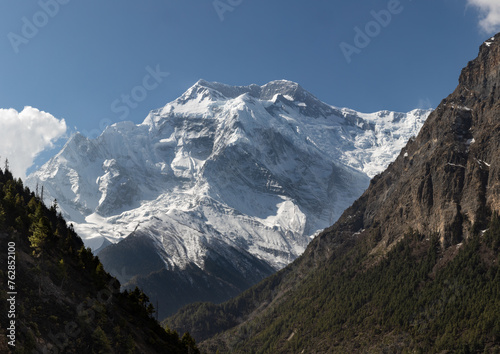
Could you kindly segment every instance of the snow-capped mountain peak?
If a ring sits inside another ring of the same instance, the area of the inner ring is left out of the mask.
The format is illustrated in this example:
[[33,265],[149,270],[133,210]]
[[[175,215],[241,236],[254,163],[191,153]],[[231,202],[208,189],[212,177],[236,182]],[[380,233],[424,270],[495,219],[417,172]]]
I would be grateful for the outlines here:
[[[61,152],[27,179],[28,186],[44,185],[46,199],[57,199],[62,212],[71,221],[88,246],[96,250],[102,245],[119,241],[132,234],[139,234],[152,240],[158,255],[166,269],[185,268],[194,265],[202,269],[215,252],[221,257],[231,257],[237,252],[279,270],[302,253],[313,235],[319,230],[331,225],[341,214],[368,186],[369,178],[381,171],[393,160],[410,137],[416,135],[430,111],[415,110],[405,114],[385,111],[368,114],[334,107],[322,102],[297,84],[286,80],[273,81],[265,85],[232,86],[200,80],[177,99],[150,113],[141,125],[125,122],[110,125],[97,139],[90,140],[78,133],[70,139]],[[225,259],[243,274],[252,271],[234,260]]]
[[277,94],[287,95],[291,97],[300,99],[299,95],[309,94],[298,84],[294,82],[286,80],[278,80],[272,81],[262,86],[260,86],[253,84],[246,86],[233,86],[216,82],[210,82],[203,80],[199,80],[196,84],[191,87],[187,92],[192,99],[191,92],[200,92],[204,90],[211,90],[217,92],[224,97],[229,99],[233,99],[244,94],[248,94],[253,97],[262,100],[270,100]]

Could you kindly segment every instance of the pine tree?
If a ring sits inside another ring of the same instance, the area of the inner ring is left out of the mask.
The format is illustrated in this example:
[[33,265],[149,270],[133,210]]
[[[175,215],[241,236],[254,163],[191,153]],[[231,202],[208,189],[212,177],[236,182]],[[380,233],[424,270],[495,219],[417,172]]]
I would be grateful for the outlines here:
[[6,157],[5,162],[4,175],[6,176],[8,180],[14,179],[13,178],[13,176],[9,168],[9,162],[7,158]]
[[186,347],[188,349],[188,353],[191,354],[199,354],[200,352],[196,345],[195,341],[187,331],[183,336],[182,335],[181,341]]
[[92,340],[95,354],[96,353],[110,353],[112,348],[110,342],[102,328],[99,325],[94,331],[92,335]]
[[64,259],[61,259],[58,263],[58,268],[60,275],[62,279],[61,284],[61,289],[63,286],[64,282],[66,279],[68,275],[67,267],[65,261],[64,263]]
[[5,227],[6,219],[6,214],[1,204],[0,205],[0,229],[4,228]]
[[40,254],[45,243],[50,234],[51,230],[50,223],[46,216],[43,213],[42,204],[40,203],[37,208],[31,228],[31,234],[29,237],[30,244],[33,249],[35,254]]
[[156,311],[154,305],[150,303],[147,307],[146,310],[148,314],[148,315],[152,316],[155,312]]
[[58,205],[57,199],[54,199],[53,203],[50,209],[52,212],[57,213]]

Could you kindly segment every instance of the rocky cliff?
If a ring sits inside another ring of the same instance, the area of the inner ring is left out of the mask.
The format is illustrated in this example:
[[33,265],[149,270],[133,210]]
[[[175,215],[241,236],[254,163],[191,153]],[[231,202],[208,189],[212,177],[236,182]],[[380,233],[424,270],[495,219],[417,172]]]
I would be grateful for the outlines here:
[[373,178],[368,189],[340,218],[337,222],[314,239],[301,257],[283,270],[223,305],[189,305],[167,321],[177,328],[189,329],[198,338],[205,341],[202,345],[206,351],[301,353],[350,352],[483,352],[493,352],[500,349],[500,256],[500,188],[500,99],[497,88],[500,84],[500,34],[481,45],[478,58],[470,62],[460,75],[458,87],[429,117],[417,137],[410,140],[393,163],[381,174]]
[[46,200],[57,199],[60,210],[74,225],[76,231],[100,258],[106,270],[132,289],[138,285],[158,302],[160,316],[170,315],[183,305],[193,301],[222,301],[234,296],[291,262],[304,252],[313,235],[332,224],[352,202],[364,192],[372,176],[381,171],[392,161],[410,137],[416,135],[430,112],[418,109],[405,113],[384,111],[368,114],[334,107],[323,103],[296,83],[280,80],[261,86],[254,85],[237,87],[200,80],[176,100],[157,110],[152,111],[142,124],[123,122],[108,127],[99,138],[92,140],[76,133],[55,157],[28,178],[27,183],[31,187],[43,186]]
[[416,139],[411,139],[395,161],[386,171],[372,180],[370,187],[363,195],[343,216],[334,229],[347,233],[368,229],[376,230],[382,240],[376,250],[383,250],[400,238],[410,229],[426,234],[438,233],[444,247],[459,243],[475,230],[485,228],[484,210],[500,211],[500,104],[498,87],[500,83],[500,41],[494,37],[481,46],[478,58],[470,62],[460,75],[459,84],[455,91],[443,101],[427,120]]

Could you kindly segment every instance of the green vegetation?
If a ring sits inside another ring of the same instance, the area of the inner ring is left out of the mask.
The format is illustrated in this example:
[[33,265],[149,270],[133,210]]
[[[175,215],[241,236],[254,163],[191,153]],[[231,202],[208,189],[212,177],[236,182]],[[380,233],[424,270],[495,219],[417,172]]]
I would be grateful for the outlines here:
[[15,243],[15,289],[17,293],[15,313],[16,327],[16,347],[7,346],[5,328],[9,327],[9,317],[0,315],[0,352],[32,353],[37,352],[101,353],[199,353],[193,339],[187,334],[181,339],[175,331],[163,329],[153,317],[155,311],[147,296],[140,289],[121,293],[119,282],[104,271],[102,264],[83,243],[57,210],[57,201],[49,209],[43,204],[41,196],[25,187],[20,179],[15,180],[9,170],[0,170],[0,244],[5,246],[0,253],[0,282],[5,285],[0,288],[0,312],[8,314],[7,290],[7,243]]
[[[497,215],[492,215],[487,232],[480,232],[460,245],[443,250],[437,237],[427,237],[410,231],[381,261],[374,263],[374,258],[369,253],[373,245],[374,235],[366,232],[356,243],[320,265],[301,280],[296,276],[297,272],[290,272],[286,281],[297,284],[293,291],[287,293],[272,286],[265,287],[261,283],[257,300],[254,288],[235,299],[221,305],[201,304],[188,306],[168,321],[181,328],[195,328],[199,339],[211,338],[216,332],[228,331],[215,336],[201,346],[209,352],[262,353],[299,353],[312,348],[326,352],[409,352],[426,353],[451,351],[459,353],[486,352],[500,352],[500,269],[499,265],[500,223]],[[270,296],[275,291],[282,291],[282,296]],[[267,306],[265,311],[255,310],[260,306]],[[456,255],[449,256],[455,249]]]

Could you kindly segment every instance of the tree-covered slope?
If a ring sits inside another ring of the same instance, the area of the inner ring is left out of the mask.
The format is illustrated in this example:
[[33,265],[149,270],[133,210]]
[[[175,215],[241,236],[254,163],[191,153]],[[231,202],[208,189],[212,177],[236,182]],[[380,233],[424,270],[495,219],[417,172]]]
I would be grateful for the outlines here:
[[317,267],[302,279],[299,267],[287,269],[236,298],[222,305],[198,304],[189,306],[167,321],[173,326],[192,330],[195,337],[201,340],[211,338],[200,344],[206,352],[263,353],[388,352],[440,352],[446,350],[461,352],[500,352],[500,222],[496,214],[491,220],[488,231],[471,237],[465,242],[443,250],[437,236],[426,236],[410,232],[377,265],[370,265],[373,259],[369,253],[377,236],[364,232],[351,244],[340,247],[330,259]]
[[56,203],[48,209],[41,201],[42,191],[33,192],[24,187],[21,179],[15,180],[7,168],[0,171],[0,254],[0,324],[0,352],[33,353],[191,353],[198,352],[190,335],[179,338],[176,332],[165,330],[154,319],[154,309],[146,295],[139,290],[121,293],[119,282],[104,271],[102,265],[76,234],[57,211]]
[[26,183],[34,188],[37,183],[45,186],[45,195],[59,201],[61,212],[72,222],[87,246],[97,252],[105,268],[127,288],[141,286],[158,306],[160,318],[165,318],[192,301],[224,302],[287,265],[303,253],[314,234],[333,223],[341,214],[367,187],[370,177],[384,169],[410,137],[416,135],[431,111],[418,109],[407,113],[388,112],[361,113],[345,108],[340,109],[323,103],[296,83],[280,79],[261,86],[254,85],[239,87],[200,80],[177,99],[154,111],[139,125],[123,122],[111,125],[97,139],[88,139],[79,134],[74,135],[54,158],[28,177]]
[[300,258],[282,271],[234,299],[221,305],[200,304],[188,306],[166,321],[174,328],[189,330],[208,352],[261,353],[396,352],[500,352],[500,292],[499,253],[500,233],[497,215],[500,211],[500,87],[500,34],[481,45],[478,58],[470,62],[462,72],[456,90],[444,100],[429,117],[417,137],[409,141],[396,160],[381,174],[374,178],[366,192],[348,209],[335,224],[314,239]]

